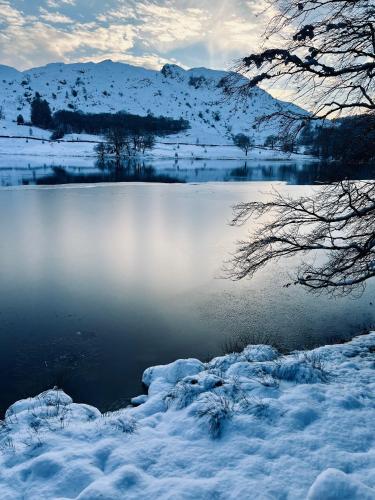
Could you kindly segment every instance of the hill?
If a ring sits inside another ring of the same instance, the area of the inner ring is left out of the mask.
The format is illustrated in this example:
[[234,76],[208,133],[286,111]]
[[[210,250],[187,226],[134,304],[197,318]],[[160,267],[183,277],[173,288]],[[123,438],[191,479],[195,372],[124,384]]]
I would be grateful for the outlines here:
[[30,119],[30,103],[36,91],[50,103],[52,111],[64,110],[73,110],[94,113],[106,112],[113,113],[120,111],[142,116],[150,115],[189,120],[190,129],[182,134],[179,139],[194,144],[198,143],[215,144],[231,144],[232,134],[243,133],[254,136],[257,143],[261,143],[266,136],[274,132],[275,125],[264,126],[260,131],[254,123],[259,116],[280,110],[297,109],[294,105],[277,100],[264,90],[256,88],[241,100],[226,95],[222,80],[229,73],[202,68],[186,70],[174,65],[166,65],[159,71],[150,70],[107,60],[100,63],[83,63],[71,64],[55,63],[21,72],[7,66],[0,66],[0,102],[6,122],[14,121],[18,114],[22,114],[26,121]]

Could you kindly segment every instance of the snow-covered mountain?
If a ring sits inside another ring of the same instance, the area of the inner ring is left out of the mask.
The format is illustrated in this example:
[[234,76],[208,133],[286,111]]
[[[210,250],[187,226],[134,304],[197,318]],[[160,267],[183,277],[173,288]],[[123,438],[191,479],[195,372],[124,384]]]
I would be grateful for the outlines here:
[[280,109],[297,109],[294,105],[277,100],[265,91],[258,88],[253,89],[245,99],[226,96],[223,87],[223,79],[229,73],[201,68],[186,70],[174,65],[165,65],[160,72],[106,60],[100,63],[84,63],[70,64],[56,63],[22,72],[7,66],[0,66],[0,105],[7,121],[15,120],[18,114],[22,114],[26,121],[30,118],[30,102],[36,91],[49,101],[52,111],[63,109],[78,110],[85,112],[112,112],[123,111],[144,116],[150,113],[156,115],[189,120],[191,127],[181,138],[191,143],[203,143],[221,144],[230,143],[232,135],[241,132],[254,136],[258,143],[274,131],[275,126],[268,125],[257,131],[255,121],[258,116],[274,112]]

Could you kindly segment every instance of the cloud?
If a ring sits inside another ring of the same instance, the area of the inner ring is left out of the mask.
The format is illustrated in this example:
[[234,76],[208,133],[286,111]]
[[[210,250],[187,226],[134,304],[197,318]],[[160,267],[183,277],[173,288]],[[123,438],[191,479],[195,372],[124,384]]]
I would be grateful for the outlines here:
[[26,22],[25,18],[20,11],[11,6],[11,4],[7,1],[0,0],[0,24],[6,27],[9,26],[23,26]]
[[76,1],[74,0],[47,0],[47,6],[51,8],[59,8],[60,6],[67,5],[73,6],[76,5]]
[[215,0],[214,6],[212,0],[109,0],[105,2],[97,0],[34,0],[31,4],[18,0],[0,0],[0,62],[23,69],[57,60],[66,62],[90,60],[96,61],[104,58],[142,64],[152,68],[167,62],[177,62],[184,66],[184,52],[189,53],[188,61],[195,65],[217,67],[229,66],[232,60],[256,48],[263,26],[260,16],[264,0]]
[[211,15],[202,9],[194,8],[181,9],[170,3],[164,6],[147,3],[139,3],[137,6],[137,15],[145,22],[140,29],[145,39],[149,39],[153,45],[161,50],[167,50],[172,47],[177,47],[187,41],[190,43],[197,40],[204,35],[207,20]]
[[40,8],[41,18],[44,21],[54,24],[69,24],[74,22],[73,19],[65,15],[58,12],[50,12],[43,8]]
[[131,27],[118,25],[111,25],[106,28],[90,24],[75,24],[72,31],[66,31],[37,21],[30,26],[20,25],[8,27],[0,36],[0,44],[5,37],[8,44],[17,46],[17,52],[13,54],[0,50],[1,59],[8,64],[14,64],[15,59],[21,67],[29,66],[29,59],[33,60],[35,64],[42,64],[53,61],[60,61],[71,62],[76,61],[75,51],[111,54],[115,53],[119,54],[124,53],[133,47],[133,35]]

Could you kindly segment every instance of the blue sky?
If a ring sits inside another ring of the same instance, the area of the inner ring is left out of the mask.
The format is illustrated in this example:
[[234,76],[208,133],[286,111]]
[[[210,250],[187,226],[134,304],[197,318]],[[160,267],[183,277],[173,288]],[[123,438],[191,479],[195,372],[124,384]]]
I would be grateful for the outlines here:
[[265,15],[261,13],[264,0],[62,0],[0,0],[0,63],[10,65],[22,70],[52,62],[99,61],[109,59],[159,69],[165,62],[173,62],[185,67],[203,66],[224,69],[230,67],[235,59],[256,49],[264,27]]

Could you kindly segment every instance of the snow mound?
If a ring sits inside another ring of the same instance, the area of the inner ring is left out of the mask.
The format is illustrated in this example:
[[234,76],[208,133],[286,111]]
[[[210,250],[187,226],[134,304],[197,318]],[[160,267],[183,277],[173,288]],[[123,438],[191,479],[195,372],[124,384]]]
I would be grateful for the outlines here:
[[375,332],[342,345],[326,346],[307,352],[296,352],[285,356],[268,346],[249,346],[241,352],[218,357],[207,363],[194,359],[178,360],[167,365],[148,368],[142,377],[149,394],[133,398],[135,406],[104,414],[92,406],[74,403],[63,391],[55,388],[36,397],[19,401],[10,407],[0,425],[0,498],[5,500],[19,498],[36,499],[164,499],[247,498],[262,499],[375,499],[375,450],[373,428],[375,409]]
[[320,474],[310,489],[308,496],[308,500],[338,500],[373,500],[375,497],[375,489],[369,488],[363,484],[350,478],[348,475],[338,470],[330,468]]

